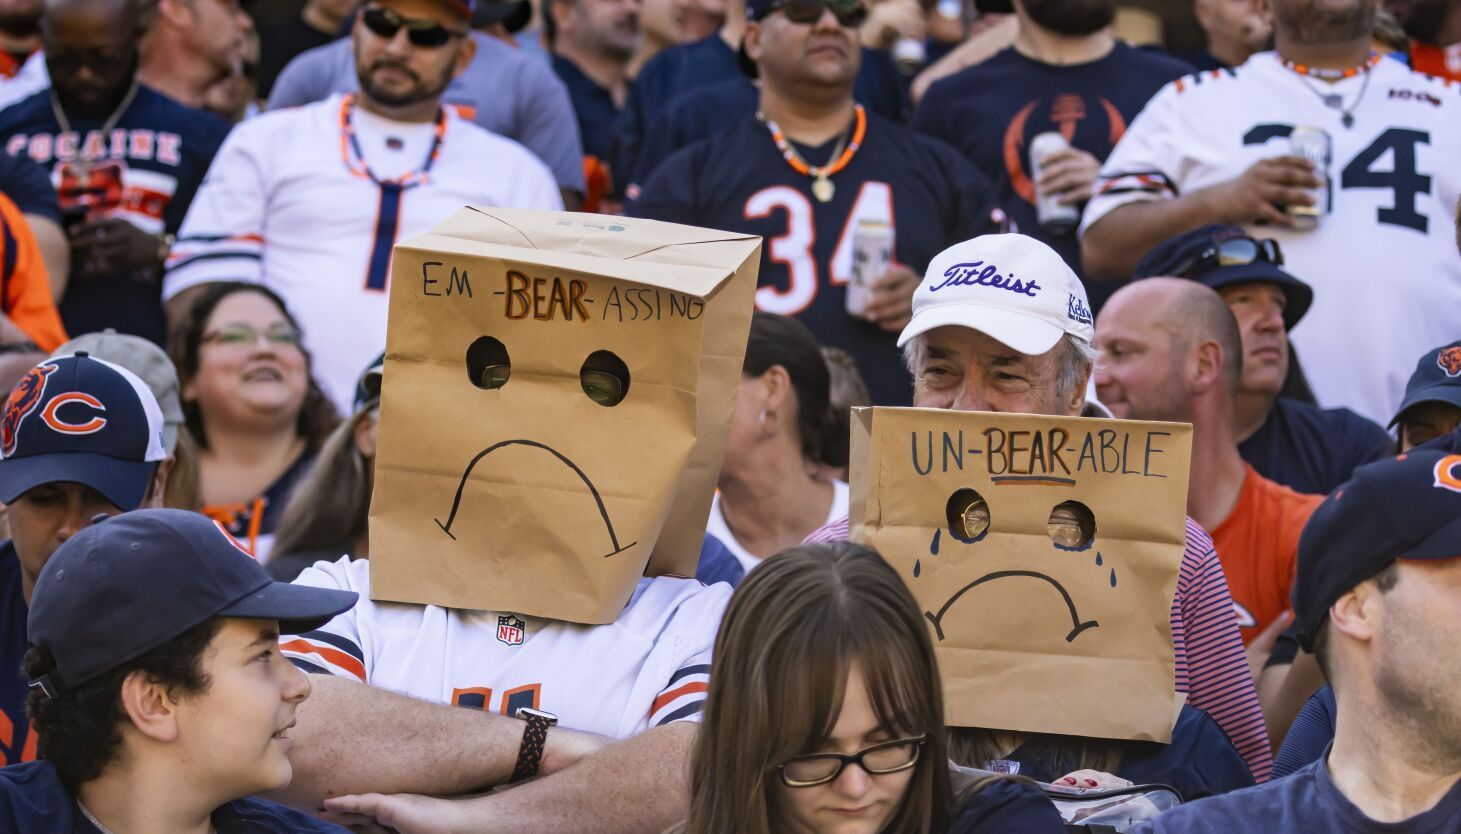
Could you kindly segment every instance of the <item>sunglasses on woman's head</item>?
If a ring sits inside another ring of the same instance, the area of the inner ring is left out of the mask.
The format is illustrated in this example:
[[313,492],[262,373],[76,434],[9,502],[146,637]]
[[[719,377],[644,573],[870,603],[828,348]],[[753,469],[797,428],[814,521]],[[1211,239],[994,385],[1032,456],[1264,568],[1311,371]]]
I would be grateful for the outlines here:
[[406,28],[409,40],[412,45],[425,48],[437,48],[446,44],[454,37],[460,37],[467,33],[448,28],[434,21],[419,19],[407,19],[393,11],[374,6],[366,8],[362,14],[362,22],[372,33],[387,40],[393,39],[402,28]]
[[779,0],[770,11],[782,11],[790,21],[803,24],[814,24],[820,19],[825,9],[830,9],[842,27],[859,27],[865,20],[868,13],[867,9],[860,0]]
[[835,781],[847,765],[856,763],[869,775],[884,775],[908,769],[917,762],[921,749],[926,740],[925,734],[916,737],[893,740],[872,745],[852,754],[825,753],[800,756],[785,761],[778,768],[782,782],[789,787],[797,788],[818,786]]

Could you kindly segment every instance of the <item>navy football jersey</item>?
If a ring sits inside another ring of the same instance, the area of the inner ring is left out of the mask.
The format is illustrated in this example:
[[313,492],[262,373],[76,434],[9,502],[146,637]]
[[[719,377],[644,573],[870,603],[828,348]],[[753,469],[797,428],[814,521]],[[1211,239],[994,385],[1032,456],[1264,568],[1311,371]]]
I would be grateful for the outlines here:
[[[652,141],[652,133],[661,129],[663,111],[684,95],[728,81],[741,80],[744,87],[754,89],[739,64],[736,52],[716,33],[702,40],[666,49],[646,64],[636,79],[618,123],[613,156],[613,167],[622,183],[642,186],[657,163],[664,157],[650,158],[646,145]],[[864,48],[854,94],[870,111],[891,119],[907,121],[909,104],[906,79],[901,75],[887,53]],[[751,109],[730,111],[697,132],[693,139],[703,138],[728,127],[754,112],[754,98]],[[659,146],[658,151],[675,150],[686,145]],[[631,188],[627,190],[632,199],[637,188]]]
[[28,691],[27,681],[21,672],[22,659],[28,647],[27,630],[28,608],[24,599],[21,568],[17,554],[11,540],[0,541],[0,668],[0,718],[0,766],[33,760],[36,753],[36,740],[31,730],[24,706]]
[[1191,67],[1170,57],[1117,42],[1111,53],[1096,61],[1072,66],[1056,66],[1032,60],[1011,47],[978,64],[932,84],[913,116],[913,128],[955,146],[996,182],[999,205],[1011,221],[1015,230],[1035,237],[1052,246],[1078,274],[1082,274],[1078,239],[1074,230],[1054,236],[1039,226],[1034,205],[1034,175],[1029,162],[1029,145],[1034,136],[1051,130],[1063,134],[1070,144],[1104,161],[1146,101],[1168,82],[1191,72]]
[[[790,168],[764,126],[752,116],[716,136],[681,150],[658,167],[628,211],[637,216],[764,236],[757,308],[799,318],[826,345],[842,348],[853,357],[877,405],[907,405],[911,400],[911,380],[896,346],[896,335],[845,311],[845,289],[851,277],[853,236],[860,220],[881,221],[894,227],[894,260],[921,274],[933,256],[954,243],[991,230],[992,189],[987,179],[953,149],[869,112],[864,142],[847,167],[830,178],[837,191],[829,203],[818,202],[811,194],[812,179]],[[797,146],[801,157],[813,165],[826,165],[838,143],[836,139],[816,148]]]
[[[49,90],[42,91],[0,112],[0,147],[11,156],[27,155],[47,169],[58,192],[62,214],[87,212],[123,218],[149,233],[176,232],[213,157],[231,127],[214,114],[184,106],[144,86],[139,86],[135,98],[107,137],[101,134],[102,119],[71,118],[73,131],[63,133],[54,115]],[[122,274],[98,280],[73,280],[59,308],[68,333],[88,333],[109,327],[163,344],[166,332],[160,298],[160,278]]]

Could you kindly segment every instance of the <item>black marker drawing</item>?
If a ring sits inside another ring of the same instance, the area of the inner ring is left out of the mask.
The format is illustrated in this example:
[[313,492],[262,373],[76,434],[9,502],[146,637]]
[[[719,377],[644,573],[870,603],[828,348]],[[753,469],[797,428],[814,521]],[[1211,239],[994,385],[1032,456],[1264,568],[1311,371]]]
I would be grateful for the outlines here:
[[486,456],[503,447],[518,445],[540,449],[550,453],[577,475],[592,495],[604,524],[613,548],[609,553],[604,554],[604,558],[612,557],[633,547],[638,542],[631,542],[621,546],[612,525],[608,512],[598,491],[583,471],[564,455],[544,444],[532,440],[517,439],[504,441],[494,444],[475,456],[467,466],[461,478],[453,500],[450,512],[444,524],[439,518],[434,519],[438,525],[453,541],[457,539],[450,529],[453,524],[459,508],[467,481],[474,467]]
[[1016,577],[1025,577],[1039,579],[1049,583],[1060,593],[1068,609],[1071,618],[1072,628],[1065,638],[1067,642],[1073,642],[1075,638],[1087,629],[1099,627],[1097,620],[1081,622],[1071,596],[1059,582],[1047,575],[1033,571],[1013,570],[993,572],[985,575],[963,587],[946,601],[937,614],[925,612],[926,616],[934,626],[939,641],[944,640],[944,633],[940,623],[947,612],[961,596],[980,585],[1000,579]]

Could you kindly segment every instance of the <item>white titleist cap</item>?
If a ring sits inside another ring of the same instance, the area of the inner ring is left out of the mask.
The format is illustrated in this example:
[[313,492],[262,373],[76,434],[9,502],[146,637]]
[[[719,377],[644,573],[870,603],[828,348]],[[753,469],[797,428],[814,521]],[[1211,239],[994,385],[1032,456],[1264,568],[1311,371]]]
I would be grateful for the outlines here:
[[984,235],[949,247],[933,258],[912,299],[912,319],[898,339],[899,348],[918,335],[943,326],[956,325],[975,329],[1024,354],[1039,355],[1050,351],[1066,332],[1089,344],[1094,338],[1093,319],[1083,287],[1078,277],[1053,249],[1032,237],[1014,233]]

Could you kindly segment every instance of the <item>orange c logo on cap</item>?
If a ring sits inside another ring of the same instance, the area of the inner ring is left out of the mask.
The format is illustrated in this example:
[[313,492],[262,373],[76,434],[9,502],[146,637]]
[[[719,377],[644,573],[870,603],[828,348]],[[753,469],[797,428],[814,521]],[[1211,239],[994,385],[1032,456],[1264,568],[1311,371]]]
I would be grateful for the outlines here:
[[68,434],[84,435],[97,432],[107,425],[107,419],[93,413],[86,422],[74,423],[63,420],[58,411],[64,406],[71,404],[83,405],[97,412],[105,412],[106,408],[99,400],[89,394],[81,392],[68,392],[54,397],[43,410],[41,416],[43,421],[53,430]]
[[1461,479],[1454,474],[1454,469],[1461,464],[1461,455],[1448,455],[1437,462],[1434,471],[1435,481],[1433,486],[1461,493]]

